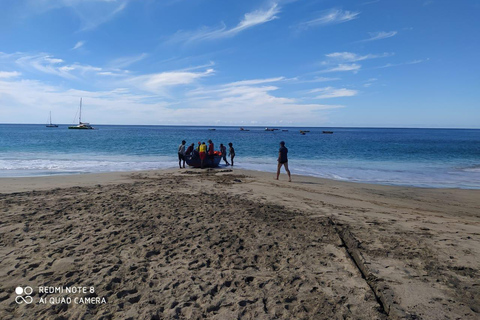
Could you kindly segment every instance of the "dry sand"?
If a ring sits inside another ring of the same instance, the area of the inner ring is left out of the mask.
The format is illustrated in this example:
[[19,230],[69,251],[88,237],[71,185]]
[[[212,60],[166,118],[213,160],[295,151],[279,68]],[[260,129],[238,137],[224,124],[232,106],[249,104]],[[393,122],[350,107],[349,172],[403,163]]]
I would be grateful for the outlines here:
[[[294,182],[274,181],[273,174],[236,170],[175,170],[71,176],[0,179],[0,319],[345,319],[480,319],[480,191],[393,187],[340,182],[308,177],[294,176]],[[95,287],[95,293],[75,294],[39,294],[39,286],[62,287]],[[105,297],[105,304],[48,303],[49,297]],[[34,290],[32,304],[15,303],[17,286],[31,286]],[[39,303],[40,298],[47,298],[47,304]]]

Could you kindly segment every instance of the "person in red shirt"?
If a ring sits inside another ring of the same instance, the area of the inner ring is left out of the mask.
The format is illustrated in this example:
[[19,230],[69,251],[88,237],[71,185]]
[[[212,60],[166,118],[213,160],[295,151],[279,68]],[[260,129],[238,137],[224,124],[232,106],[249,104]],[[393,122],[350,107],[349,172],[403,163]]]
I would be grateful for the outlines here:
[[208,140],[209,145],[208,146],[208,156],[210,160],[212,165],[213,165],[214,161],[214,145],[212,141],[213,140]]

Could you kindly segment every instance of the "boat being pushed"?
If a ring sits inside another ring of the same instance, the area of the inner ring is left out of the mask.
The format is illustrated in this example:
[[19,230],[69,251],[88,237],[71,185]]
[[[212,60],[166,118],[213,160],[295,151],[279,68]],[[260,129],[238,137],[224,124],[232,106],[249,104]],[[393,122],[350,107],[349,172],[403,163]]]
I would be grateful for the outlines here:
[[[185,158],[187,165],[188,165],[195,168],[201,168],[201,162],[199,154],[196,151],[187,156],[186,154]],[[218,167],[222,158],[221,154],[217,152],[218,153],[214,154],[213,160],[207,155],[204,161],[204,167],[215,168],[213,167]]]

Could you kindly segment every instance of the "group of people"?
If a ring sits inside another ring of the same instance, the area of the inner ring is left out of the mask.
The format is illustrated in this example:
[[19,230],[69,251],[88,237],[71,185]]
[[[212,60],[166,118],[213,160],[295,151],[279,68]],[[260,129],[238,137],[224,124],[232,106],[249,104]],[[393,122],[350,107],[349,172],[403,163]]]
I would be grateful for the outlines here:
[[208,158],[213,163],[215,155],[220,155],[225,162],[226,165],[234,166],[235,151],[231,142],[228,144],[229,148],[228,153],[231,163],[227,162],[227,147],[221,143],[219,152],[216,152],[214,148],[214,144],[212,140],[208,140],[208,145],[204,142],[198,142],[197,148],[195,148],[195,144],[193,143],[185,150],[186,142],[184,139],[180,145],[179,144],[178,151],[179,167],[182,168],[182,161],[183,163],[183,168],[185,168],[186,156],[193,154],[194,156],[198,156],[201,162],[201,168],[204,168],[205,162]]
[[[230,156],[231,164],[227,160],[227,150],[226,145],[220,144],[220,153],[217,153],[214,149],[214,145],[212,140],[208,140],[208,147],[205,142],[198,142],[197,148],[195,148],[195,144],[193,143],[185,150],[186,142],[184,139],[179,146],[178,151],[179,167],[182,168],[182,160],[184,169],[185,167],[186,156],[193,154],[196,156],[197,152],[201,162],[201,168],[204,168],[205,161],[208,157],[211,162],[213,163],[216,154],[222,156],[223,160],[224,160],[226,165],[234,165],[235,151],[231,142],[227,145],[229,146],[228,155]],[[288,165],[288,150],[285,146],[285,142],[281,140],[280,147],[277,162],[278,162],[276,180],[279,180],[280,171],[283,165],[288,175],[289,182],[291,182],[291,174]]]

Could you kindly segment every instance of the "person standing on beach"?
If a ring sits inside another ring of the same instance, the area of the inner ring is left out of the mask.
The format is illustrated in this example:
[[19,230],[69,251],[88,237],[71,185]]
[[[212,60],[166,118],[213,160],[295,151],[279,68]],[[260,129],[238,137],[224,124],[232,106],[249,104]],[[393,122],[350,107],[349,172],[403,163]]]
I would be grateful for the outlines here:
[[187,149],[185,154],[188,155],[190,155],[194,150],[194,143],[192,143]]
[[182,166],[181,162],[183,161],[183,168],[185,168],[185,146],[186,142],[184,139],[180,145],[179,144],[178,152],[179,166],[181,170]]
[[285,142],[281,140],[278,158],[277,173],[276,180],[279,180],[280,170],[282,166],[284,166],[289,178],[289,182],[291,182],[291,176],[290,171],[288,167],[288,160],[287,153],[288,155],[288,150],[285,146]]
[[210,160],[212,165],[214,164],[214,145],[212,141],[213,140],[208,140],[209,145],[208,146],[208,156]]
[[229,153],[231,160],[231,166],[235,165],[234,164],[235,151],[233,147],[233,145],[231,142],[227,145],[229,145]]
[[222,155],[223,159],[224,160],[226,165],[230,165],[227,160],[226,155],[227,157],[227,151],[226,146],[225,146],[222,144],[220,144],[220,151]]
[[201,167],[203,170],[204,166],[204,162],[206,158],[207,148],[207,147],[204,141],[199,147],[199,155],[201,162]]

